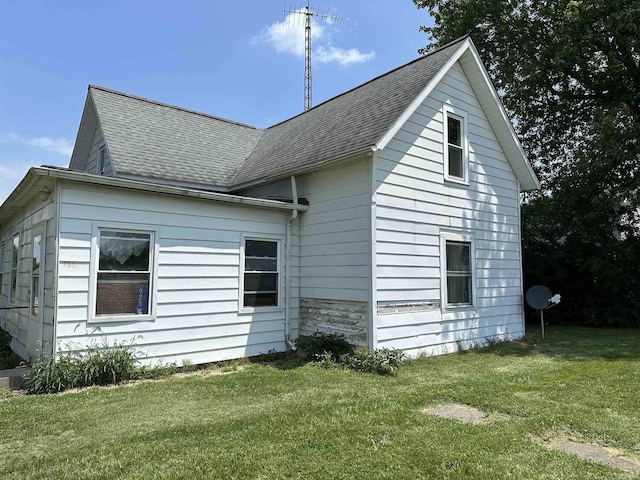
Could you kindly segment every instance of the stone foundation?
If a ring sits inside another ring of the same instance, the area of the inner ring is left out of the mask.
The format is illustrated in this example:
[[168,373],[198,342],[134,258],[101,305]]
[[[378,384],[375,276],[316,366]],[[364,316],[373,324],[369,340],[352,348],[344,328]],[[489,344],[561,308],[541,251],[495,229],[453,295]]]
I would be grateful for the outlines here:
[[345,340],[354,345],[367,345],[367,302],[361,302],[306,298],[300,298],[300,336],[309,336],[318,331],[325,333],[340,334],[344,336]]

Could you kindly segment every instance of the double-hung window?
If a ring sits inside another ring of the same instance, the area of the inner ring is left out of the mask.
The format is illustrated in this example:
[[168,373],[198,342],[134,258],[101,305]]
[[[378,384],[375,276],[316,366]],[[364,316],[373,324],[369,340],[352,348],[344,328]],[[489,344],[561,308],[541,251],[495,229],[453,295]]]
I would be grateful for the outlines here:
[[279,306],[280,282],[280,264],[279,260],[280,242],[275,240],[244,238],[243,253],[243,279],[242,308],[275,307]]
[[444,149],[445,155],[445,180],[461,183],[468,183],[468,179],[469,171],[466,118],[466,114],[458,109],[454,110],[450,105],[444,105],[444,134],[445,144]]
[[154,264],[155,234],[149,231],[137,231],[114,228],[98,228],[97,233],[97,260],[96,283],[94,312],[96,317],[123,316],[146,316],[151,313],[152,307],[153,276],[152,272]]
[[444,252],[442,285],[444,306],[448,309],[460,307],[469,307],[474,305],[474,274],[473,269],[474,257],[473,238],[469,235],[443,235],[441,244]]
[[12,237],[11,248],[11,259],[10,278],[10,282],[9,298],[12,303],[15,303],[17,299],[17,280],[18,272],[19,256],[19,252],[20,240],[19,235],[15,235]]

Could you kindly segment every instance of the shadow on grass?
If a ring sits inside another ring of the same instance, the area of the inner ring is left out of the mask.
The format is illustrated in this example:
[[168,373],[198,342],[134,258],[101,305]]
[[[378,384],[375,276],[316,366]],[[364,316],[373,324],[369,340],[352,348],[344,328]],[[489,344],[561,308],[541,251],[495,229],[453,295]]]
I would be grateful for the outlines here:
[[256,364],[267,365],[280,370],[292,370],[303,366],[307,363],[304,359],[300,357],[296,351],[289,351],[287,352],[272,352],[248,358],[249,363]]
[[478,353],[489,354],[496,354],[502,356],[527,356],[540,354],[572,361],[580,361],[596,359],[622,360],[620,359],[634,360],[640,358],[640,328],[621,328],[617,329],[609,328],[580,327],[562,326],[548,326],[545,330],[545,336],[543,340],[540,328],[528,326],[526,335],[522,340],[495,344],[478,350]]

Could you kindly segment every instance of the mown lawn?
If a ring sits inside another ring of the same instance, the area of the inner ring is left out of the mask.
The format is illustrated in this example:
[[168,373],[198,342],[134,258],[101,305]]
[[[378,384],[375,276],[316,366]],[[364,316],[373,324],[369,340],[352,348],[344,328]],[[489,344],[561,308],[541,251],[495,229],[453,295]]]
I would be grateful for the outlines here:
[[[273,365],[248,365],[241,371],[223,375],[197,375],[112,388],[94,388],[58,395],[16,397],[0,392],[0,479],[198,479],[202,478],[247,479],[309,478],[316,479],[631,479],[634,475],[543,447],[540,439],[566,438],[617,448],[629,458],[640,459],[640,331],[551,327],[543,343],[533,333],[526,342],[495,345],[487,349],[409,362],[395,378],[288,363]],[[491,415],[494,421],[485,425],[472,425],[425,415],[422,409],[450,402],[476,406]]]

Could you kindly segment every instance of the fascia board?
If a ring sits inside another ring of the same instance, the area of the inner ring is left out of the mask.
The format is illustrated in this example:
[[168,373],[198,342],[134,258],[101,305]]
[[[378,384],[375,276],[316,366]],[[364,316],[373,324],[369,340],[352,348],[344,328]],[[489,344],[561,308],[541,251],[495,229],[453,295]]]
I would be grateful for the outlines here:
[[[540,184],[516,134],[512,124],[482,62],[473,42],[468,39],[468,48],[467,52],[472,61],[471,66],[462,58],[461,65],[470,79],[467,68],[474,67],[483,80],[481,85],[472,85],[476,88],[481,87],[486,95],[477,95],[478,99],[489,118],[489,121],[503,148],[508,155],[509,162],[520,183],[525,191],[536,190],[540,188]],[[519,160],[518,165],[512,165],[514,156]],[[485,100],[490,97],[490,101]]]
[[470,39],[467,38],[460,46],[447,62],[420,93],[405,110],[402,114],[374,145],[372,150],[376,151],[384,149],[391,140],[431,93],[435,87],[444,77],[453,66],[470,46]]

